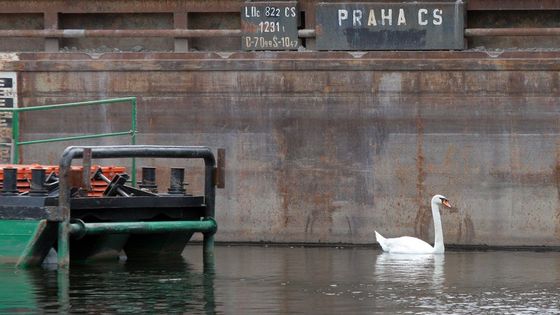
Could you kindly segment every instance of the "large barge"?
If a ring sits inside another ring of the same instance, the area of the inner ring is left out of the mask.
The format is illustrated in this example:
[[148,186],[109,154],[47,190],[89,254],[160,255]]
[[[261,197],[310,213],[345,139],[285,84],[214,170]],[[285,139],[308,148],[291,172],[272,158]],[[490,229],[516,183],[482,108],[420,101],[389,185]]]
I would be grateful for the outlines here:
[[[70,262],[84,262],[103,259],[116,259],[125,254],[127,259],[134,260],[157,256],[179,256],[194,233],[203,233],[204,261],[213,259],[214,234],[218,228],[215,218],[215,190],[217,180],[220,176],[214,155],[208,147],[128,145],[130,146],[117,146],[68,147],[62,155],[59,167],[5,165],[2,170],[2,191],[0,195],[0,262],[16,264],[21,267],[40,265],[51,250],[56,250],[58,266],[68,266]],[[166,192],[160,193],[156,184],[156,169],[152,167],[142,167],[142,178],[137,188],[127,183],[129,176],[122,167],[104,167],[92,166],[91,159],[121,158],[126,157],[200,159],[204,160],[204,195],[190,195],[184,188],[184,168],[171,168],[170,185]],[[71,166],[73,159],[83,159],[82,167]]]
[[[5,79],[6,104],[23,109],[102,98],[138,97],[138,143],[211,144],[228,149],[228,186],[216,206],[228,208],[227,214],[219,213],[220,240],[231,242],[331,243],[374,244],[374,230],[382,228],[389,235],[410,235],[432,240],[429,198],[439,192],[454,200],[457,212],[442,214],[446,243],[463,246],[560,246],[560,0],[380,1],[339,1],[305,0],[296,1],[188,0],[88,0],[16,1],[0,0],[0,60],[0,79]],[[39,120],[30,111],[21,116],[22,140],[81,135],[88,126],[88,132],[106,133],[113,127],[126,126],[129,117],[121,106],[93,108],[85,120],[70,120],[71,112],[45,112]],[[21,162],[39,161],[53,164],[64,146],[38,144],[20,149]],[[10,157],[10,151],[0,146],[0,157]],[[157,160],[152,166],[166,168],[165,161]],[[51,126],[65,118],[64,129]]]

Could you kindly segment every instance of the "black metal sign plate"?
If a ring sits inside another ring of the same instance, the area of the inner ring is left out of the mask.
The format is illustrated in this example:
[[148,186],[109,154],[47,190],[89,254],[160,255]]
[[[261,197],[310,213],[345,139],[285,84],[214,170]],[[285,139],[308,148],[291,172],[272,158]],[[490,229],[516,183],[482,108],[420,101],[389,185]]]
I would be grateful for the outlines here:
[[0,163],[4,164],[9,163],[12,161],[10,159],[11,155],[11,144],[1,143],[0,144]]
[[300,45],[298,37],[299,13],[297,2],[248,2],[244,4],[241,11],[242,43],[243,50],[297,50]]
[[[17,106],[17,87],[16,72],[0,72],[0,109],[13,108]],[[12,126],[13,114],[10,112],[0,111],[0,163],[9,163],[11,158]]]
[[459,50],[464,48],[464,3],[460,0],[452,2],[442,2],[362,3],[318,3],[316,9],[316,46],[318,50]]
[[13,86],[13,79],[11,78],[0,78],[0,88],[12,88]]

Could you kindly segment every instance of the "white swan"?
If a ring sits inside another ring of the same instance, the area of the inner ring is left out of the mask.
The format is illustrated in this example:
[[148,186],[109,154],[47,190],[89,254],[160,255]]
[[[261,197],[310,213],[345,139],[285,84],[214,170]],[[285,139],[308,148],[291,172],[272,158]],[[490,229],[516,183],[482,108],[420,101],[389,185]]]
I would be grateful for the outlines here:
[[391,253],[421,254],[444,253],[444,245],[442,227],[440,213],[440,205],[444,205],[447,207],[452,208],[447,198],[441,195],[435,195],[431,200],[431,206],[434,225],[434,232],[435,236],[434,247],[424,241],[417,238],[406,236],[395,238],[385,238],[375,231],[376,239],[384,251]]

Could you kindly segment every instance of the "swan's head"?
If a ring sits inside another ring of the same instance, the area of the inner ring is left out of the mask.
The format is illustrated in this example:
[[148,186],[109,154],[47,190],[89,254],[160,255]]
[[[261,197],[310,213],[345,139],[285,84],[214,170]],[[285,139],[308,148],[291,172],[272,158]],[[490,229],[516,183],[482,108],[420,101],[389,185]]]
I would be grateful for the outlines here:
[[448,199],[445,196],[441,195],[435,195],[432,199],[432,203],[435,203],[439,205],[443,205],[449,208],[451,208],[451,206]]

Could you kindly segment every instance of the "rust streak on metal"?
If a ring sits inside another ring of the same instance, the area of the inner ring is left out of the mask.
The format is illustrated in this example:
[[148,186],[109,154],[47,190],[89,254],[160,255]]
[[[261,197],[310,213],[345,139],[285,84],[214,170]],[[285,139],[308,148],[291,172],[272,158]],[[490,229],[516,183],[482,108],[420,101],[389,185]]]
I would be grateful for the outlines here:
[[92,156],[92,152],[91,148],[84,148],[83,153],[83,159],[82,157],[83,163],[82,185],[82,189],[86,192],[86,194],[92,190],[91,183],[91,172]]
[[226,161],[225,154],[225,149],[220,147],[217,151],[217,159],[216,176],[216,180],[215,180],[217,188],[221,189],[225,188],[225,165]]
[[[290,197],[293,197],[294,194],[289,193],[291,192],[289,184],[290,182],[290,170],[283,167],[275,172],[276,183],[278,187],[278,193],[281,199],[282,223],[282,227],[285,228],[289,226],[291,205],[293,201]],[[283,130],[283,126],[274,129],[273,135],[275,143],[278,148],[277,158],[280,165],[285,165],[285,162],[288,155],[288,141],[287,136]],[[305,233],[307,233],[310,221],[310,217],[308,215],[305,227]]]
[[424,168],[424,159],[425,159],[423,150],[424,142],[424,123],[419,107],[416,119],[417,138],[416,159],[417,176],[416,189],[416,200],[418,207],[418,209],[414,224],[415,234],[421,238],[425,239],[428,235],[428,229],[430,217],[429,209],[425,205],[424,194],[425,196],[425,189],[424,184],[426,176],[426,172]]
[[474,240],[475,236],[474,225],[470,215],[467,214],[463,219],[462,225],[464,225],[465,229],[462,242],[466,243],[470,243]]
[[553,174],[554,174],[556,190],[557,192],[557,206],[555,210],[555,233],[556,237],[560,237],[560,143],[557,143],[556,158],[556,164],[554,167]]

